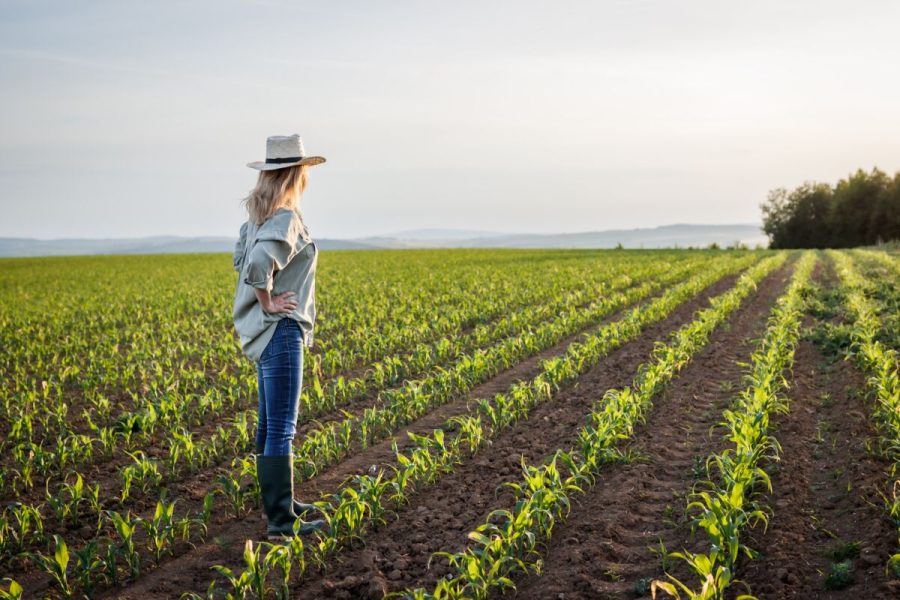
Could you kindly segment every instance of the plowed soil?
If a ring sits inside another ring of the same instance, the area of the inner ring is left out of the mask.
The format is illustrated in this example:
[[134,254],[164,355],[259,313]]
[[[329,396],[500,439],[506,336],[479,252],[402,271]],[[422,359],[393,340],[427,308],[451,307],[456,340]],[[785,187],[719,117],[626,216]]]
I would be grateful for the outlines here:
[[770,309],[785,287],[791,272],[784,268],[761,283],[758,291],[731,319],[729,325],[714,332],[708,344],[681,373],[662,396],[657,398],[645,424],[637,428],[628,448],[642,458],[627,465],[612,465],[599,475],[595,486],[583,496],[577,496],[569,519],[556,527],[548,544],[540,576],[527,576],[517,580],[517,598],[540,599],[636,598],[649,596],[649,581],[664,577],[665,568],[690,582],[689,574],[674,561],[666,565],[652,548],[678,550],[693,544],[684,511],[687,495],[698,478],[705,478],[704,462],[708,455],[727,446],[719,431],[710,429],[720,421],[722,412],[739,389],[744,368],[738,363],[747,361],[758,338],[763,334]]
[[[508,507],[514,500],[502,486],[507,482],[519,480],[521,459],[533,464],[552,454],[556,449],[569,447],[590,408],[608,389],[629,384],[640,364],[648,359],[655,340],[664,339],[667,333],[690,321],[694,312],[707,303],[705,297],[681,307],[665,321],[648,329],[640,338],[615,352],[580,378],[577,384],[556,394],[554,400],[536,409],[527,422],[521,422],[495,439],[492,446],[441,479],[439,484],[414,498],[410,506],[400,513],[396,522],[370,535],[365,547],[345,554],[342,563],[323,578],[312,577],[297,589],[296,598],[341,597],[381,597],[385,592],[398,591],[408,587],[431,587],[446,571],[446,564],[440,559],[428,564],[432,553],[439,550],[457,551],[466,545],[468,532],[483,522],[488,512],[498,507]],[[758,295],[760,303],[772,298],[782,284],[783,270],[765,281]],[[718,293],[726,289],[720,285],[709,292]]]
[[[888,478],[885,471],[887,466],[868,450],[876,447],[870,412],[864,393],[865,378],[845,361],[830,362],[811,342],[802,342],[797,348],[790,414],[781,416],[776,436],[783,448],[782,460],[772,471],[773,494],[768,500],[774,511],[766,532],[755,530],[747,544],[761,553],[761,557],[740,566],[737,574],[762,598],[808,599],[826,598],[881,599],[900,598],[900,580],[886,578],[885,565],[893,550],[896,533],[887,520],[879,494]],[[838,591],[826,587],[832,563],[850,559],[854,583]],[[853,554],[847,558],[835,554],[841,552]],[[851,544],[858,547],[857,551],[848,550]]]
[[[431,552],[447,546],[463,544],[467,533],[497,501],[494,488],[502,481],[516,479],[522,454],[529,460],[538,460],[574,433],[591,403],[608,388],[629,383],[638,364],[648,357],[654,343],[678,326],[691,320],[693,313],[707,305],[709,298],[732,287],[736,277],[726,277],[674,311],[667,320],[648,328],[637,340],[625,345],[574,386],[571,394],[558,396],[559,400],[536,410],[529,420],[511,429],[436,486],[419,495],[388,525],[367,535],[367,547],[342,553],[342,558],[324,576],[313,573],[294,588],[294,597],[301,598],[364,596],[380,596],[387,587],[411,584],[422,578],[435,579],[442,571],[425,571],[425,565]],[[218,532],[215,538],[160,568],[144,574],[138,582],[124,589],[111,590],[107,597],[141,599],[174,597],[185,591],[204,592],[214,575],[209,567],[219,564],[233,567],[240,564],[244,539],[258,537],[264,530],[264,522],[256,511]],[[368,466],[393,463],[390,439],[353,456],[299,487],[298,494],[305,499],[315,497],[322,492],[334,492],[348,476],[364,471]],[[579,333],[504,372],[470,393],[468,397],[479,397],[505,390],[513,381],[532,377],[538,372],[540,359],[563,353],[567,344],[583,335]],[[467,412],[466,398],[442,407],[404,429],[422,434],[442,425],[450,416]],[[381,543],[393,545],[396,549],[378,552]],[[407,439],[404,432],[398,433],[398,442]]]

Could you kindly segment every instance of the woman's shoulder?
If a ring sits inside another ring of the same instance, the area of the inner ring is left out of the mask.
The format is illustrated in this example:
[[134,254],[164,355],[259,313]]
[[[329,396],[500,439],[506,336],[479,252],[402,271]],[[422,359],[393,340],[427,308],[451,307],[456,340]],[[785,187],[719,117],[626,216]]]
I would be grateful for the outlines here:
[[294,242],[301,233],[303,229],[302,221],[295,210],[288,208],[281,208],[274,212],[259,228],[258,239],[267,239]]

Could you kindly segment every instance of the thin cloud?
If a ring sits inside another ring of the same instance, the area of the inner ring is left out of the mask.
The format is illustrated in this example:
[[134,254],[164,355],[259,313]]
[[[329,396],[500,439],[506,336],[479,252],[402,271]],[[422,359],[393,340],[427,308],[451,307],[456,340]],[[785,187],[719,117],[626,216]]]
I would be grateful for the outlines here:
[[86,68],[110,71],[127,72],[150,75],[163,76],[171,75],[171,71],[142,68],[136,68],[132,66],[118,64],[71,55],[63,55],[27,49],[9,48],[0,48],[0,55],[29,60],[67,64]]
[[211,82],[242,86],[277,92],[291,92],[295,91],[294,87],[269,83],[264,83],[251,79],[245,79],[219,76],[193,72],[181,72],[169,69],[158,69],[120,64],[72,55],[63,55],[27,49],[7,48],[0,48],[0,55],[27,60],[65,64],[95,70],[108,71],[166,78],[189,78],[193,81],[202,80]]

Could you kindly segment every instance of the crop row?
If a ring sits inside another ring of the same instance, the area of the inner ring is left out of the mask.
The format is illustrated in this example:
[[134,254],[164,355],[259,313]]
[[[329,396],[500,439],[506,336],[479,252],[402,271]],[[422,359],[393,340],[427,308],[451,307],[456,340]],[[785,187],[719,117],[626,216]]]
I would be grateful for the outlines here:
[[[12,492],[29,490],[34,484],[34,475],[45,478],[53,474],[63,474],[71,467],[81,467],[97,460],[109,460],[147,445],[161,432],[171,432],[159,446],[170,448],[169,460],[177,453],[197,452],[201,459],[206,455],[190,431],[193,425],[220,420],[220,415],[234,412],[254,390],[236,378],[222,375],[213,387],[194,401],[174,395],[162,397],[141,409],[120,415],[109,425],[94,424],[94,420],[110,422],[98,405],[84,410],[84,420],[89,428],[89,433],[69,433],[65,425],[49,427],[56,433],[49,445],[35,440],[35,431],[46,432],[51,422],[65,421],[65,411],[55,414],[52,409],[35,414],[24,411],[12,425],[2,445],[12,465],[0,469],[0,482],[6,482]],[[373,394],[404,376],[429,368],[442,361],[458,357],[465,351],[514,333],[524,327],[583,301],[588,292],[603,293],[631,284],[632,279],[626,276],[579,293],[570,293],[535,307],[530,307],[494,323],[477,327],[470,335],[446,338],[433,346],[423,344],[410,354],[375,364],[364,376],[350,379],[336,378],[326,393],[315,376],[302,396],[304,418],[313,418],[363,394]],[[232,445],[220,428],[211,432],[209,459],[214,461],[220,453],[216,450]],[[664,264],[645,268],[648,278],[664,271],[671,265]],[[244,420],[240,418],[232,422],[237,429]],[[48,396],[44,406],[54,406]],[[40,414],[42,422],[32,422]]]
[[849,256],[843,252],[833,251],[828,253],[835,263],[841,282],[844,299],[844,310],[851,329],[851,341],[850,354],[855,362],[867,376],[867,390],[875,400],[873,414],[876,426],[882,440],[882,448],[892,464],[885,507],[898,530],[897,551],[888,561],[887,568],[900,577],[900,376],[898,372],[897,351],[881,342],[878,337],[882,327],[878,304],[873,298],[874,286],[869,279],[862,276]]
[[[317,336],[327,348],[345,346],[347,341],[358,348],[355,359],[347,356],[332,361],[328,352],[323,352],[322,368],[325,374],[331,375],[362,361],[408,346],[418,331],[432,329],[438,324],[441,335],[450,334],[462,327],[475,324],[522,305],[514,299],[525,297],[528,304],[539,300],[546,294],[556,295],[576,281],[592,281],[598,275],[605,276],[612,270],[622,273],[615,261],[596,261],[589,253],[568,253],[546,270],[546,286],[525,291],[518,283],[533,273],[534,264],[529,253],[514,252],[502,257],[480,251],[468,251],[450,258],[442,251],[422,251],[417,253],[374,253],[375,265],[365,265],[365,272],[355,269],[341,269],[340,281],[326,267],[321,274],[322,286],[317,285],[317,303],[320,293],[323,319],[317,326]],[[443,323],[445,315],[435,307],[469,307],[480,304],[481,309],[464,321],[456,323],[451,319]],[[638,266],[652,262],[648,257],[623,257],[623,262]],[[361,307],[357,316],[347,309],[348,301]],[[364,328],[352,326],[350,318],[366,323]],[[383,340],[370,332],[388,333]],[[359,289],[360,281],[371,287]]]
[[868,284],[867,294],[874,304],[880,325],[877,337],[885,346],[900,351],[900,259],[883,252],[871,250],[855,250],[851,253]]
[[[160,446],[170,448],[168,459],[170,471],[174,471],[179,456],[197,457],[200,467],[217,458],[219,445],[214,435],[204,447],[196,442],[190,430],[191,426],[216,418],[225,411],[233,412],[238,395],[226,394],[214,398],[204,397],[202,403],[180,402],[174,397],[164,398],[139,410],[118,417],[112,426],[94,425],[92,415],[85,413],[85,421],[89,424],[90,434],[67,433],[59,429],[52,446],[43,446],[34,442],[35,425],[30,414],[24,414],[12,425],[6,442],[13,470],[0,471],[0,482],[9,480],[11,491],[28,490],[33,486],[33,474],[42,477],[66,472],[68,468],[84,466],[98,459],[109,460],[119,452],[132,452],[147,444],[161,431],[172,431]],[[365,377],[346,382],[339,377],[331,394],[324,394],[316,378],[312,382],[314,401],[307,392],[303,396],[305,411],[311,418],[335,406],[348,397],[347,390],[365,393],[375,391],[403,372],[390,368],[390,379],[384,375],[389,371],[379,363],[374,366],[368,387]],[[446,340],[435,353],[419,350],[402,361],[398,358],[387,364],[399,363],[414,368],[428,361],[453,355],[465,343],[454,344]],[[495,330],[500,334],[524,323],[518,319],[505,319],[496,327],[480,326],[472,336],[466,336],[465,341],[481,342]],[[556,308],[560,305],[556,302],[547,307],[539,307],[525,313],[523,322],[537,318],[547,309]],[[582,296],[572,293],[559,302]],[[46,424],[37,423],[39,431]]]
[[553,319],[557,314],[577,310],[597,297],[612,293],[642,282],[651,282],[662,276],[670,280],[672,273],[684,273],[705,261],[694,260],[646,265],[627,274],[618,274],[620,269],[610,270],[609,275],[591,288],[560,294],[541,303],[512,312],[498,320],[480,324],[464,335],[450,335],[432,344],[418,344],[409,354],[393,356],[371,365],[361,376],[349,378],[339,377],[332,379],[325,389],[315,375],[309,382],[309,390],[301,395],[301,419],[315,418],[350,401],[385,389],[409,377],[443,365],[453,360],[458,360],[468,353],[510,336],[515,336],[539,323]]
[[[123,274],[106,272],[102,281],[94,281],[78,268],[67,269],[64,261],[53,270],[44,262],[31,265],[12,264],[1,280],[9,279],[0,308],[0,337],[9,351],[0,360],[0,372],[9,382],[0,393],[0,425],[17,421],[12,415],[35,414],[40,430],[67,432],[81,422],[81,414],[67,414],[82,401],[90,405],[93,421],[99,424],[118,406],[136,411],[148,403],[174,398],[179,405],[194,395],[203,396],[211,377],[230,375],[238,382],[251,380],[252,366],[239,358],[225,301],[233,284],[233,274],[222,275],[206,264],[181,265],[182,274],[148,260],[122,258],[106,260],[123,263]],[[321,305],[316,351],[307,362],[307,376],[339,370],[333,364],[356,364],[354,347],[366,347],[365,358],[387,355],[382,351],[448,334],[567,290],[589,290],[608,273],[625,273],[621,266],[584,260],[546,270],[542,290],[515,284],[527,271],[527,261],[498,274],[487,265],[476,265],[462,273],[433,282],[426,295],[418,287],[427,276],[427,263],[411,268],[391,262],[362,274],[360,267],[321,277]],[[44,277],[28,276],[26,286],[15,276],[21,267],[31,267]],[[332,287],[331,276],[343,281],[348,274],[360,276],[358,283]],[[372,276],[385,275],[385,267],[398,267],[372,289]],[[41,293],[43,281],[54,281],[53,293]],[[328,315],[329,304],[340,308],[339,319]],[[345,318],[358,312],[351,321],[367,325],[354,328]],[[162,286],[148,295],[145,284]],[[622,264],[640,264],[643,260],[624,260]],[[181,257],[166,262],[181,263]],[[430,308],[431,318],[422,318]]]
[[[170,463],[167,470],[174,472],[180,456],[196,457],[201,467],[217,458],[222,448],[232,445],[219,429],[206,444],[199,444],[190,431],[191,426],[207,421],[216,421],[221,413],[234,411],[242,403],[240,394],[218,394],[214,396],[202,396],[203,402],[179,402],[176,397],[167,397],[142,409],[119,416],[111,426],[96,425],[93,421],[96,415],[85,410],[85,421],[89,424],[90,434],[66,433],[66,429],[58,429],[54,443],[48,447],[35,442],[34,430],[46,429],[47,423],[33,423],[31,414],[24,414],[11,426],[8,438],[4,443],[12,460],[12,468],[0,469],[0,482],[8,481],[12,492],[32,489],[34,475],[42,477],[64,473],[70,468],[84,466],[96,460],[108,460],[125,452],[135,452],[138,448],[148,445],[158,432],[172,432],[158,445],[169,449],[169,455],[162,460]],[[373,393],[405,374],[429,367],[439,360],[458,356],[464,348],[485,343],[513,332],[570,304],[577,304],[588,292],[568,294],[545,305],[531,307],[502,320],[493,327],[489,324],[480,326],[470,335],[445,339],[430,352],[431,346],[424,344],[410,355],[374,365],[369,375],[347,381],[338,377],[328,394],[324,393],[318,379],[312,378],[312,393],[303,393],[304,418],[312,418],[362,393]],[[630,279],[617,279],[612,285],[600,286],[600,291],[628,284]],[[240,432],[243,417],[234,422]],[[145,459],[140,455],[134,461],[139,463]],[[122,472],[127,475],[130,469],[126,468]]]
[[558,450],[547,462],[534,466],[523,463],[523,479],[519,482],[508,484],[516,495],[516,502],[512,508],[499,508],[491,512],[483,524],[468,535],[474,544],[463,551],[436,553],[448,560],[453,576],[439,580],[432,591],[423,589],[407,590],[405,597],[415,599],[487,598],[492,591],[514,587],[512,576],[517,572],[526,572],[540,560],[539,547],[541,541],[550,537],[555,523],[569,512],[572,493],[582,493],[593,483],[602,466],[618,459],[616,443],[631,436],[635,425],[642,420],[652,404],[652,400],[707,342],[711,333],[729,317],[755,289],[756,283],[785,261],[782,254],[765,260],[743,275],[732,289],[712,300],[710,307],[697,313],[695,320],[674,332],[671,343],[655,347],[651,360],[640,367],[632,386],[607,391],[588,417],[589,423],[578,432],[576,445],[568,451]]
[[[200,362],[203,370],[180,362],[180,353],[171,346],[157,347],[158,339],[151,338],[142,329],[152,325],[154,336],[166,335],[168,328],[184,327],[187,315],[164,311],[153,302],[156,318],[149,322],[139,321],[129,314],[127,306],[97,306],[97,298],[85,299],[84,310],[95,309],[100,315],[93,321],[73,323],[54,312],[58,323],[32,322],[27,315],[0,315],[9,320],[8,330],[21,340],[29,339],[29,334],[40,336],[32,343],[20,343],[8,357],[7,365],[17,369],[8,373],[12,384],[11,393],[3,395],[4,407],[16,407],[16,414],[27,413],[37,399],[52,415],[56,404],[70,404],[77,396],[65,395],[65,384],[77,384],[94,409],[94,421],[101,422],[111,408],[104,403],[104,391],[125,393],[139,403],[147,396],[155,397],[174,392],[182,396],[203,389],[207,366],[222,370],[238,356],[233,342],[221,349],[232,356],[204,356],[210,349],[210,341],[224,341],[225,327],[214,335],[209,322],[192,320],[191,326],[200,338],[186,342],[187,356]],[[392,331],[398,325],[384,320],[379,337],[361,334],[346,339],[371,338],[370,345],[381,347],[395,343],[402,344],[418,335],[427,338],[430,332],[439,335],[458,330],[468,324],[507,312],[520,303],[528,304],[545,298],[531,290],[483,295],[463,301],[461,294],[454,294],[452,303],[441,305],[440,300],[444,295],[437,288],[434,300],[441,309],[440,314],[413,327],[402,328],[402,333]],[[347,349],[331,337],[329,349],[323,352],[321,340],[306,366],[308,378],[322,370],[323,357]],[[551,273],[548,290],[591,289],[590,278],[554,279]],[[119,330],[126,332],[117,337],[109,355],[97,347],[97,337],[115,336]],[[41,342],[64,326],[68,334],[55,344]],[[39,378],[29,377],[26,371],[42,364],[54,366],[39,373]],[[118,377],[114,369],[124,369],[142,380],[134,380],[130,376]],[[167,312],[173,317],[169,321],[157,323],[158,316]],[[70,429],[63,416],[57,419],[64,433]],[[321,328],[327,330],[328,317],[322,316]],[[495,291],[496,282],[487,281],[488,291]],[[116,326],[104,320],[108,316],[117,318]],[[180,368],[176,372],[165,368],[174,364]],[[97,371],[96,377],[86,373],[87,368]],[[398,304],[403,305],[402,298],[395,298]],[[160,359],[147,364],[154,356]],[[498,279],[508,285],[505,278]]]
[[[243,507],[243,497],[238,480],[242,474],[252,477],[252,461],[248,465],[247,461],[238,461],[236,465],[238,470],[233,477],[222,476],[222,484],[221,493],[229,498],[236,507],[235,509],[238,513]],[[712,273],[720,274],[729,270],[733,270],[738,267],[730,261],[724,261],[724,265],[720,266],[718,271]],[[25,513],[21,509],[14,514],[19,522],[19,529],[22,529],[22,515]],[[97,512],[98,528],[107,520],[100,517],[109,514],[105,512],[101,513]],[[130,552],[127,548],[132,548],[134,544],[127,544],[122,539],[117,546],[124,548],[126,553]],[[205,530],[205,522],[202,516],[191,519],[185,518],[179,522],[184,523],[186,519],[204,524]],[[32,523],[31,531],[35,534],[39,534],[38,528]],[[78,504],[76,504],[75,509],[71,514],[77,514]],[[738,263],[745,263],[749,260],[745,258]],[[35,522],[39,522],[39,514],[36,519],[31,519]],[[662,282],[656,285],[662,285],[666,282],[665,278]],[[77,497],[83,502],[83,498],[80,494]],[[182,531],[189,531],[182,526]],[[675,276],[681,274],[676,272]],[[24,537],[20,535],[19,538]]]
[[[590,291],[597,282],[610,280],[657,263],[705,260],[713,258],[707,255],[675,257],[664,253],[652,253],[642,256],[622,253],[613,260],[600,260],[589,252],[578,252],[561,255],[559,260],[541,270],[541,286],[522,286],[521,282],[533,277],[535,264],[531,255],[514,252],[502,258],[495,255],[479,260],[480,251],[472,251],[473,260],[459,259],[459,273],[453,271],[454,258],[447,262],[446,252],[423,252],[422,271],[399,278],[403,284],[399,286],[396,265],[378,263],[376,268],[368,267],[369,274],[386,290],[377,293],[393,307],[388,315],[380,315],[369,307],[372,298],[365,298],[369,329],[353,331],[339,321],[335,330],[333,313],[343,318],[343,302],[329,312],[329,298],[324,300],[324,322],[333,326],[317,333],[317,338],[328,335],[327,348],[342,348],[347,338],[362,349],[345,356],[327,350],[322,352],[321,369],[325,375],[334,375],[357,364],[407,348],[419,341],[436,337],[423,334],[429,330],[442,335],[451,335],[467,327],[486,323],[497,316],[566,292]],[[464,308],[466,319],[454,319],[452,307]],[[416,298],[417,310],[408,310],[409,295]],[[442,288],[453,285],[454,294],[441,293]],[[353,298],[356,302],[365,291],[355,290]],[[326,295],[330,284],[326,282],[323,289]],[[359,273],[349,271],[352,279]],[[319,369],[312,369],[311,374],[316,375]]]
[[[44,356],[57,358],[80,357],[98,341],[137,347],[142,353],[145,331],[135,317],[148,317],[144,324],[163,329],[158,335],[168,336],[170,327],[182,325],[186,316],[203,317],[209,314],[224,326],[228,323],[227,306],[221,301],[233,287],[234,273],[220,274],[219,268],[228,264],[216,256],[216,265],[200,264],[197,257],[177,257],[165,259],[171,266],[161,267],[158,260],[123,258],[117,259],[123,271],[133,275],[146,276],[165,287],[137,306],[111,306],[104,311],[97,302],[112,283],[118,291],[113,303],[132,290],[120,280],[118,273],[109,274],[109,265],[96,269],[108,277],[107,281],[84,280],[84,272],[53,272],[53,278],[74,302],[54,306],[54,321],[41,323],[37,316],[47,315],[40,296],[27,298],[31,302],[21,302],[21,318],[12,320],[13,325],[22,325],[22,333],[54,334],[57,328],[72,326],[79,335],[65,337],[59,347],[28,347],[20,356],[38,362]],[[357,264],[354,268],[334,270],[329,268],[329,262],[346,262],[340,254],[323,261],[319,295],[320,313],[319,332],[330,334],[319,342],[325,347],[345,347],[346,341],[358,338],[378,318],[387,326],[423,317],[427,306],[412,282],[427,277],[425,264],[400,265],[401,257],[382,257],[383,268],[361,270]],[[451,314],[453,307],[470,304],[471,286],[480,279],[462,277],[430,281],[431,300],[445,306]],[[103,387],[110,383],[133,385],[141,382],[127,378],[116,378],[113,372],[90,367],[82,372],[89,382]],[[500,278],[485,282],[500,302],[504,302],[514,288],[514,279]],[[159,358],[171,358],[180,348],[167,347],[157,349]],[[22,267],[40,270],[44,265],[14,264],[10,268]],[[382,277],[388,268],[398,276],[389,281]],[[339,313],[331,315],[329,308],[333,305],[341,308]],[[104,375],[103,380],[94,380],[90,373]],[[207,313],[213,302],[221,307]],[[98,333],[105,334],[102,340],[91,339]],[[181,287],[190,285],[195,288],[188,293]],[[213,293],[197,294],[196,287]],[[206,321],[193,323],[205,329]],[[411,326],[403,329],[410,333],[417,328]],[[139,285],[146,285],[147,281],[142,279]],[[509,272],[520,272],[512,267]]]
[[[196,441],[189,431],[176,428],[157,445],[168,448],[168,453],[152,459],[140,451],[130,454],[131,460],[119,469],[115,487],[118,504],[123,503],[131,497],[133,487],[145,492],[184,473],[190,473],[213,464],[224,456],[233,456],[250,447],[247,423],[252,417],[252,411],[240,412],[232,418],[228,427],[218,426],[215,434],[204,440]],[[48,486],[46,498],[61,525],[68,523],[78,527],[82,506],[87,507],[99,518],[98,508],[101,504],[100,483],[95,483],[83,491],[81,475],[75,472],[51,493]],[[504,349],[512,345],[532,352],[567,333],[584,320],[596,318],[596,311],[585,311],[585,317],[571,318],[581,309],[572,305],[569,310],[541,325],[553,334],[537,337],[540,343],[537,348],[530,342],[528,323],[514,320],[526,330],[498,347]],[[27,445],[13,447],[13,452],[27,453],[27,460],[23,460],[17,475],[29,483],[34,465],[52,463],[50,458],[56,458],[52,450],[42,454]],[[658,277],[657,267],[648,268],[648,282],[637,291],[643,293],[676,280],[687,270],[696,269],[697,265],[687,265]],[[607,312],[622,301],[623,296],[615,295],[601,304],[601,309]],[[404,389],[418,390],[423,386],[432,385],[433,379],[410,382]],[[317,470],[324,467],[301,450],[304,464]],[[458,373],[465,373],[464,369],[475,361],[470,357],[463,357],[456,367]],[[369,424],[389,413],[389,410],[369,411]],[[470,368],[467,381],[472,384],[485,376],[486,371],[472,373]],[[226,495],[239,507],[240,497],[229,487]],[[405,396],[397,393],[392,404],[394,409]],[[611,292],[626,282],[619,282],[605,288]],[[460,390],[445,386],[445,396]],[[112,499],[105,493],[102,499],[108,505]],[[446,371],[440,371],[436,377],[445,377]],[[318,447],[305,442],[303,448]],[[501,356],[505,365],[510,356]],[[515,345],[516,340],[524,340],[523,344]],[[81,441],[89,446],[91,439]],[[491,365],[486,361],[480,361],[481,365]],[[130,437],[130,428],[123,435]],[[387,427],[382,419],[381,428]],[[4,549],[0,543],[0,555]],[[24,512],[28,507],[19,507]]]
[[784,377],[791,372],[812,270],[816,261],[815,255],[808,251],[799,260],[787,291],[778,299],[769,319],[766,333],[752,354],[746,380],[748,384],[732,407],[726,410],[719,425],[725,432],[725,437],[735,445],[706,458],[706,467],[711,479],[697,483],[690,496],[686,512],[693,515],[692,531],[703,530],[709,542],[709,551],[697,553],[686,551],[672,553],[673,557],[684,559],[700,580],[695,588],[669,575],[670,581],[654,581],[651,587],[660,589],[677,598],[685,597],[694,600],[710,600],[724,598],[725,590],[735,581],[735,565],[741,553],[752,559],[753,553],[741,540],[741,535],[747,527],[759,522],[768,523],[767,510],[760,499],[765,489],[772,490],[770,478],[760,465],[764,461],[779,461],[780,446],[770,430],[772,414],[788,411],[788,400],[781,395],[787,384]]
[[[662,320],[678,305],[697,293],[719,274],[704,274],[670,290],[656,301],[634,309],[620,320],[606,325],[582,342],[572,342],[564,356],[542,362],[543,371],[531,381],[517,383],[505,394],[499,394],[490,400],[478,400],[476,416],[455,417],[446,428],[457,433],[449,442],[443,429],[436,430],[428,437],[412,436],[416,446],[408,456],[397,452],[397,464],[387,478],[382,474],[357,476],[328,502],[320,505],[330,525],[329,533],[304,549],[299,538],[293,541],[294,550],[304,552],[295,556],[298,564],[324,567],[326,559],[340,548],[361,537],[367,526],[384,522],[387,510],[397,510],[408,501],[409,493],[431,484],[468,454],[472,454],[489,438],[527,416],[536,405],[550,400],[563,385],[576,379],[613,349],[634,338],[648,324]],[[258,558],[247,562],[244,570],[236,573],[221,567],[219,573],[226,573],[230,588],[227,592],[239,598],[249,596],[262,597],[250,582],[265,580],[265,573],[260,573],[257,566],[266,560]],[[774,258],[751,271],[751,277],[760,277],[776,266],[780,259]],[[753,279],[744,277],[740,289],[751,287]],[[205,597],[212,597],[217,591],[214,581]],[[279,592],[288,594],[284,586]]]
[[[661,278],[600,298],[584,309],[573,309],[515,338],[510,338],[488,349],[478,352],[429,378],[409,382],[403,387],[385,392],[380,398],[382,402],[358,415],[349,416],[340,422],[330,423],[308,433],[294,453],[301,478],[311,478],[323,468],[342,459],[355,448],[366,448],[375,441],[391,434],[399,427],[416,419],[437,407],[467,392],[483,381],[527,357],[553,345],[566,337],[680,279],[685,275],[697,271],[697,267],[691,266],[671,272]],[[752,257],[730,261],[722,266],[726,272],[732,272],[756,260]]]

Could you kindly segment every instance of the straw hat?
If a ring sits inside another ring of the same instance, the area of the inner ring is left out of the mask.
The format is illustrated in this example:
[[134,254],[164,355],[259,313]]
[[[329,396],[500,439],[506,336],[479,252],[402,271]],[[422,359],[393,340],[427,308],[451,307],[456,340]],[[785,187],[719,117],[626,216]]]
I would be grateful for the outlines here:
[[297,133],[290,136],[272,136],[267,138],[266,151],[266,161],[249,162],[246,166],[259,170],[272,170],[301,165],[315,165],[323,163],[327,160],[320,156],[305,156],[303,142]]

